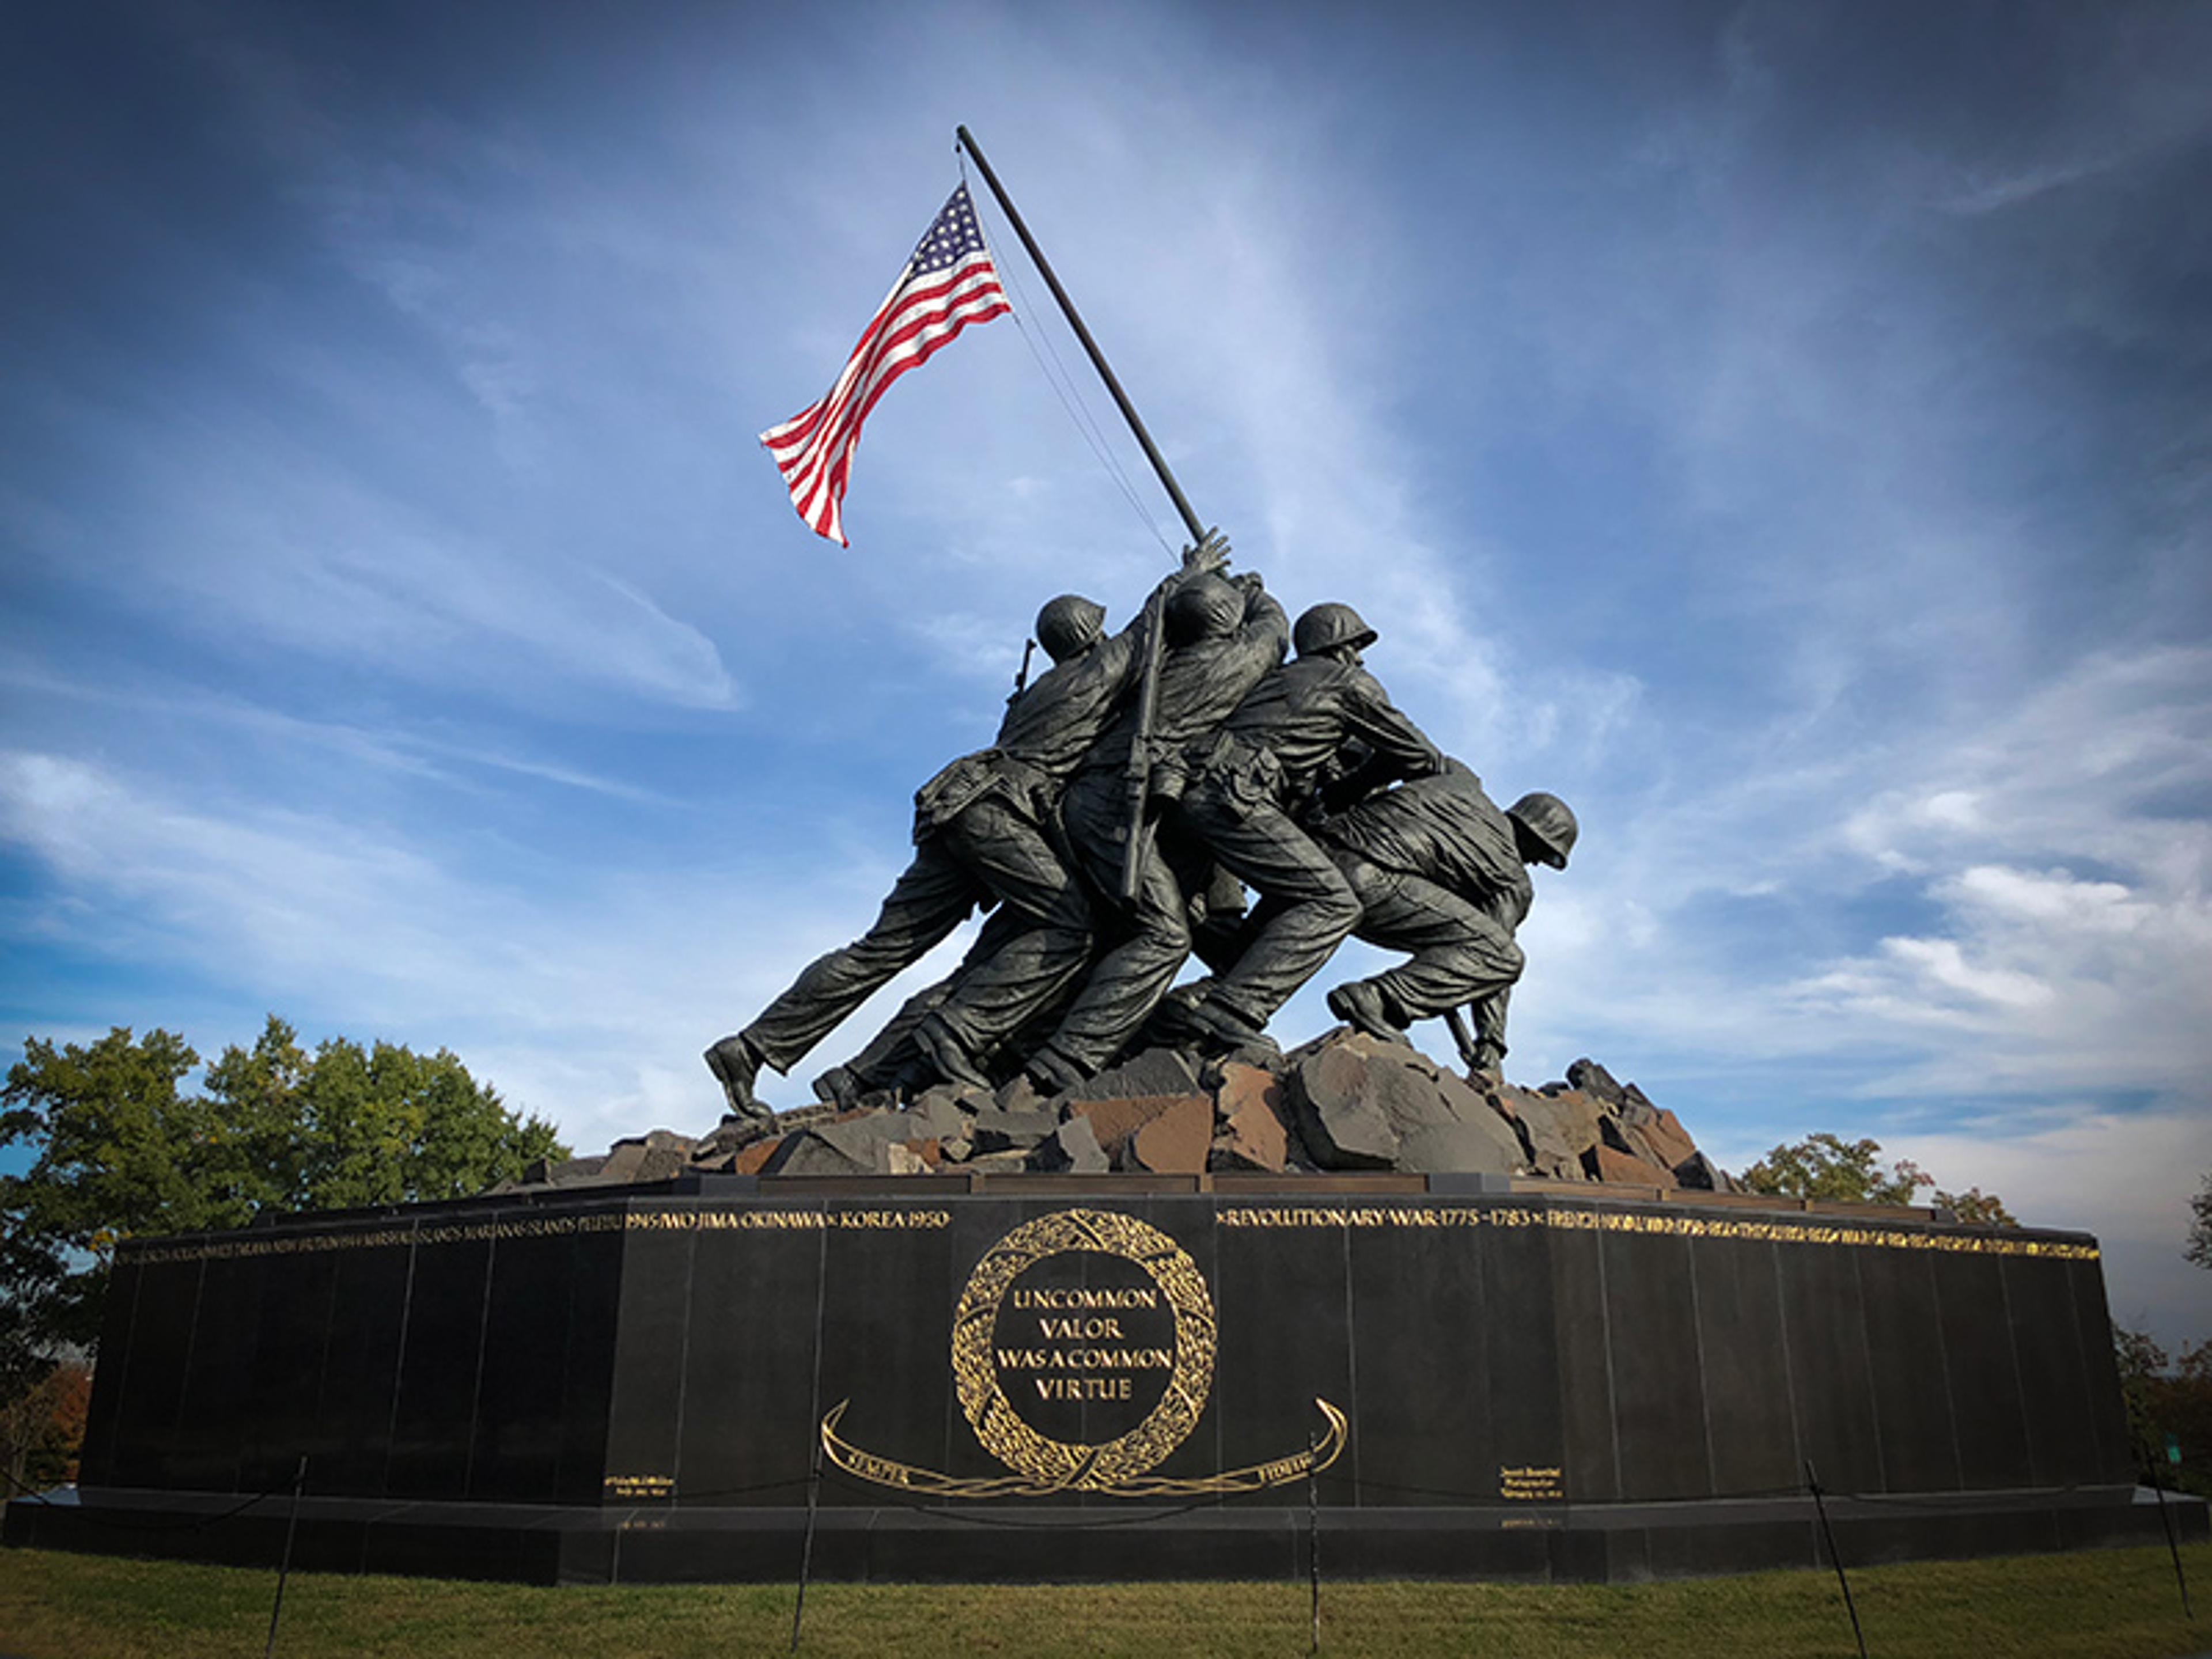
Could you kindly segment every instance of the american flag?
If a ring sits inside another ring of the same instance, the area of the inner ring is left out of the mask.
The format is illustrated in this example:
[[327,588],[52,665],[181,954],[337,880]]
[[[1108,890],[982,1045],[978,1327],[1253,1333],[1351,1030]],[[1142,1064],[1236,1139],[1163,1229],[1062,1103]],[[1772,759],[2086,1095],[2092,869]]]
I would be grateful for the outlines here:
[[786,480],[796,511],[817,534],[848,546],[842,530],[841,505],[863,422],[891,382],[957,337],[969,323],[986,321],[1011,311],[983,240],[965,183],[957,188],[921,240],[902,273],[873,316],[833,387],[819,402],[760,435]]

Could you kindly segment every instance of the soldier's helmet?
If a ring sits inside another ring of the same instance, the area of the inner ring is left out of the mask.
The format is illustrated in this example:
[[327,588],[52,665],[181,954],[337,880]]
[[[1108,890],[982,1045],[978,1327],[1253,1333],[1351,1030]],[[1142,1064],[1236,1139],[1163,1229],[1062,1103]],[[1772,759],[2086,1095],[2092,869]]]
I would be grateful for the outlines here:
[[1297,618],[1293,629],[1293,641],[1297,656],[1303,658],[1315,655],[1334,647],[1348,645],[1360,650],[1375,642],[1377,635],[1350,605],[1326,601],[1310,607]]
[[1541,861],[1563,871],[1567,866],[1567,859],[1578,836],[1578,823],[1570,808],[1556,796],[1536,791],[1525,795],[1507,810],[1507,816],[1521,826],[1547,855]]
[[1231,633],[1244,613],[1244,597],[1237,588],[1219,576],[1209,574],[1195,578],[1180,586],[1168,599],[1164,616],[1165,640],[1171,646],[1178,647]]
[[1081,595],[1066,594],[1052,599],[1040,611],[1035,623],[1035,637],[1055,663],[1065,662],[1090,647],[1102,637],[1105,607]]

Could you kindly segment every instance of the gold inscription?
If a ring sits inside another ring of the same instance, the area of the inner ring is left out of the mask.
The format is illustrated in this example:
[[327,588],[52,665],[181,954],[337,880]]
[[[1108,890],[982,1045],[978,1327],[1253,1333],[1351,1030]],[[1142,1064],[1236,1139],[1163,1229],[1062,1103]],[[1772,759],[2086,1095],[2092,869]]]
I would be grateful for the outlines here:
[[1024,1348],[1000,1348],[995,1352],[1000,1370],[1036,1371],[1050,1370],[1071,1370],[1081,1371],[1115,1371],[1169,1370],[1174,1368],[1174,1351],[1164,1348],[1112,1349],[1081,1348],[1070,1350]]
[[612,1498],[629,1500],[673,1498],[676,1487],[675,1480],[668,1475],[607,1475],[603,1483],[605,1496]]
[[[1114,1490],[1158,1464],[1188,1435],[1212,1388],[1216,1330],[1212,1303],[1194,1261],[1168,1236],[1137,1218],[1119,1212],[1076,1209],[1038,1218],[1015,1229],[988,1252],[971,1276],[955,1311],[951,1362],[962,1409],[987,1450],[1042,1489]],[[1033,1388],[1042,1401],[1116,1401],[1135,1399],[1132,1371],[1169,1371],[1162,1398],[1139,1425],[1123,1435],[1098,1444],[1056,1442],[1030,1426],[1012,1407],[1000,1377],[1011,1372],[1018,1395]],[[1016,1286],[1028,1267],[1054,1255],[1083,1250],[1117,1257],[1140,1268],[1148,1283],[1120,1287]],[[1164,1304],[1175,1319],[1172,1346],[1142,1346],[1126,1342],[1119,1314],[1094,1310],[1154,1309]],[[1006,1304],[1036,1313],[1040,1341],[1067,1346],[997,1346],[994,1334],[1000,1307]]]
[[627,1231],[805,1231],[843,1230],[890,1231],[939,1229],[950,1225],[950,1212],[943,1210],[686,1210],[631,1211],[623,1218]]
[[1040,1401],[1127,1401],[1133,1399],[1132,1381],[1128,1376],[1089,1376],[1068,1377],[1033,1377],[1032,1382]]
[[1159,1294],[1155,1287],[1133,1287],[1119,1289],[1057,1288],[1018,1288],[1011,1292],[1006,1303],[1016,1310],[1153,1309],[1158,1306]]
[[[850,1401],[841,1401],[821,1420],[821,1443],[833,1464],[863,1479],[921,1495],[971,1499],[1046,1496],[1074,1491],[1135,1498],[1165,1499],[1256,1492],[1306,1477],[1330,1466],[1346,1443],[1346,1419],[1333,1404],[1316,1398],[1323,1430],[1303,1453],[1208,1476],[1170,1479],[1149,1473],[1188,1436],[1212,1389],[1217,1330],[1210,1294],[1194,1262],[1170,1237],[1138,1218],[1114,1212],[1073,1209],[1027,1222],[1006,1236],[979,1261],[955,1310],[951,1361],[957,1395],[980,1443],[1012,1473],[996,1478],[957,1477],[878,1456],[846,1442],[836,1431]],[[1133,1430],[1103,1443],[1056,1442],[1028,1425],[1013,1407],[1024,1376],[1042,1402],[1136,1400],[1134,1372],[1168,1371],[1160,1400]],[[1075,1251],[1114,1256],[1140,1269],[1148,1283],[1124,1287],[1018,1287],[1015,1282],[1041,1260]],[[1171,1345],[1146,1346],[1124,1342],[1122,1313],[1164,1307],[1174,1318]],[[1041,1340],[1076,1346],[1035,1347],[997,1341],[997,1322],[1005,1309],[1035,1314]]]
[[1615,1232],[1780,1243],[1856,1247],[2091,1261],[2100,1260],[2098,1247],[2057,1240],[2017,1238],[1861,1226],[1656,1214],[1606,1209],[1503,1205],[1481,1208],[1378,1206],[1330,1206],[1224,1208],[1218,1216],[1220,1226],[1278,1230],[1413,1228],[1547,1228],[1562,1231]]
[[140,1265],[261,1258],[343,1250],[537,1239],[620,1231],[819,1231],[826,1230],[916,1231],[948,1227],[951,1214],[942,1209],[799,1210],[778,1209],[609,1211],[582,1214],[271,1237],[224,1237],[196,1243],[137,1245],[126,1240],[118,1250],[122,1261]]
[[1526,1501],[1563,1500],[1565,1496],[1562,1468],[1555,1467],[1520,1467],[1501,1466],[1499,1472],[1500,1492],[1504,1498]]

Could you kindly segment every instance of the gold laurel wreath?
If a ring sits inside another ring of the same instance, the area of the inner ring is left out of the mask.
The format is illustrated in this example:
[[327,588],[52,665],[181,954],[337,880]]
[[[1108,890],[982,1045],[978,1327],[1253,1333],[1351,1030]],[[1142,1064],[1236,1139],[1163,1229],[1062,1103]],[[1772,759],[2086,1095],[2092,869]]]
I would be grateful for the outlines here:
[[[974,1498],[1045,1496],[1069,1491],[1145,1498],[1215,1495],[1255,1491],[1294,1480],[1333,1463],[1346,1441],[1346,1418],[1334,1406],[1316,1398],[1326,1427],[1320,1439],[1301,1454],[1213,1475],[1185,1480],[1150,1477],[1148,1473],[1186,1440],[1211,1395],[1218,1329],[1210,1294],[1195,1262],[1169,1236],[1133,1216],[1074,1208],[1028,1222],[1009,1232],[977,1263],[955,1309],[951,1359],[961,1408],[981,1445],[1015,1474],[990,1479],[963,1479],[877,1456],[852,1445],[835,1431],[850,1401],[842,1401],[823,1417],[820,1431],[824,1454],[841,1469],[864,1480],[927,1495]],[[1079,1250],[1114,1256],[1139,1267],[1164,1296],[1174,1316],[1174,1361],[1163,1397],[1134,1430],[1098,1444],[1065,1443],[1044,1436],[1023,1419],[1003,1392],[993,1358],[996,1320],[1006,1291],[1030,1266],[1049,1256]]]
[[[1211,1298],[1196,1264],[1170,1237],[1137,1218],[1114,1212],[1073,1209],[1037,1218],[1014,1229],[988,1252],[971,1275],[955,1309],[951,1363],[963,1412],[985,1449],[1042,1490],[1110,1490],[1158,1464],[1187,1437],[1211,1394],[1218,1327]],[[999,1305],[1012,1283],[1040,1260],[1073,1250],[1095,1252],[1126,1260],[1142,1268],[1167,1300],[1175,1321],[1175,1360],[1168,1384],[1156,1407],[1133,1431],[1097,1445],[1058,1442],[1041,1433],[1022,1419],[1000,1386],[993,1352]]]

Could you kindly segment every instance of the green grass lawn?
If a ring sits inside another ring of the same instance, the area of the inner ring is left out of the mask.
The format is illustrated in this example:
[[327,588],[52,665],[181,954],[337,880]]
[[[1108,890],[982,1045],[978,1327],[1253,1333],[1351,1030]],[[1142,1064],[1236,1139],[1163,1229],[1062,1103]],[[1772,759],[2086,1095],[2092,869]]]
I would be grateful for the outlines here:
[[[1322,1653],[1345,1656],[1512,1655],[1525,1659],[1594,1656],[1850,1658],[1856,1653],[1832,1574],[1791,1572],[1634,1586],[1555,1588],[1447,1583],[1326,1584],[1322,1588]],[[783,1652],[789,1638],[792,1586],[532,1588],[413,1579],[295,1574],[288,1589],[276,1651],[284,1656],[374,1655],[399,1659],[714,1656]],[[872,1659],[933,1654],[1301,1656],[1308,1650],[1310,1601],[1303,1583],[1059,1587],[813,1586],[809,1590],[802,1652]],[[1864,1569],[1851,1577],[1872,1659],[2003,1659],[2004,1656],[2181,1656],[2212,1650],[2212,1606],[2193,1623],[2182,1619],[2169,1556],[2161,1547]],[[270,1572],[11,1550],[0,1553],[0,1653],[31,1659],[230,1659],[262,1653],[275,1581]],[[2193,1592],[2212,1603],[2212,1546],[2184,1551]]]

